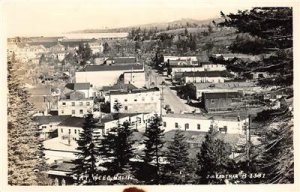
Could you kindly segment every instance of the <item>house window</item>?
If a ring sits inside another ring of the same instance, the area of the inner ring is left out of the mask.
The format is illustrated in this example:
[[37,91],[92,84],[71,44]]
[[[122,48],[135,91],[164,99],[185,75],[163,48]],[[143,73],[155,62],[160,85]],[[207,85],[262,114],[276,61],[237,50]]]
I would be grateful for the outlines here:
[[80,102],[79,105],[82,106],[83,106],[83,102]]
[[52,125],[50,125],[48,126],[52,127]]
[[75,106],[75,102],[72,102],[72,106]]
[[83,114],[83,110],[81,108],[80,110],[80,114]]
[[188,129],[189,129],[189,124],[187,122],[185,125],[185,130]]
[[137,100],[138,99],[134,99],[135,103]]
[[127,102],[127,99],[124,99],[124,102]]
[[197,129],[200,130],[201,129],[201,125],[199,124],[197,124]]
[[86,102],[86,105],[89,106],[90,106],[90,102]]
[[115,98],[114,102],[118,102],[117,98],[116,100]]
[[141,124],[139,123],[141,123],[141,118],[139,117],[136,118],[137,123]]
[[72,114],[74,115],[75,114],[75,110],[72,110]]
[[214,100],[214,99],[212,99],[210,100],[213,105],[215,101]]
[[63,133],[63,129],[61,127],[61,133]]
[[74,128],[74,133],[77,134],[77,130],[75,129]]
[[166,122],[163,122],[163,126],[166,127]]
[[145,99],[146,98],[142,97],[142,101],[145,101]]
[[175,122],[175,128],[178,128],[178,124],[179,123]]
[[64,114],[64,110],[61,110],[61,114]]
[[69,134],[71,134],[71,129],[69,129]]
[[128,110],[128,107],[126,106],[125,105],[124,110]]
[[47,126],[42,126],[43,129],[47,128],[45,127]]
[[62,105],[65,106],[66,104],[67,103],[63,102]]

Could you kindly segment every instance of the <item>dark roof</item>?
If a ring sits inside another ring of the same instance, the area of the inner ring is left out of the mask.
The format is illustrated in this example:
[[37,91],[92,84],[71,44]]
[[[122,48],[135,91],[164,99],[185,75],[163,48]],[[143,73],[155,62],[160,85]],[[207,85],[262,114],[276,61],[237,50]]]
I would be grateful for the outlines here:
[[196,72],[183,72],[182,75],[184,77],[232,77],[233,75],[227,71],[198,71]]
[[87,65],[85,69],[82,71],[110,71],[127,70],[143,70],[143,65],[139,64],[129,64],[127,65]]
[[51,171],[61,171],[66,172],[70,172],[77,166],[74,163],[70,162],[63,161],[65,162],[55,163],[51,164],[49,168],[50,168]]
[[119,64],[132,63],[136,63],[136,58],[134,57],[116,57],[114,58],[115,64]]
[[196,65],[178,65],[174,66],[171,66],[171,68],[202,68],[202,66]]
[[238,98],[242,97],[242,93],[238,92],[205,92],[201,94],[203,95],[202,96],[206,99],[211,99],[226,98]]
[[127,90],[138,89],[138,88],[131,84],[115,84],[112,86],[104,86],[102,87],[102,91],[106,91],[117,90]]
[[110,94],[113,95],[120,95],[124,94],[137,93],[148,92],[159,91],[159,88],[157,87],[153,87],[155,88],[145,89],[135,89],[127,91],[128,90],[124,90],[118,91],[120,90],[116,91],[111,91]]
[[68,83],[65,87],[72,90],[88,90],[90,87],[90,83]]
[[46,124],[54,122],[61,122],[70,117],[71,116],[35,116],[34,118],[33,116],[33,121],[37,122],[39,125],[44,124]]
[[66,119],[59,124],[59,126],[74,127],[83,127],[85,120],[85,118],[79,117],[70,117]]

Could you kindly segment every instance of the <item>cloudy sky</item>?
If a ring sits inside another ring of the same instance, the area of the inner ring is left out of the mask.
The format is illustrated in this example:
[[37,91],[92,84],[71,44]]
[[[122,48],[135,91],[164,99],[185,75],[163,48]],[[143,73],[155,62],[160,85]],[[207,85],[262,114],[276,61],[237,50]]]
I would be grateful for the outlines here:
[[107,27],[109,28],[114,27],[131,26],[141,24],[172,21],[183,18],[204,19],[219,17],[221,9],[224,13],[235,12],[239,9],[247,9],[253,7],[250,2],[236,0],[232,0],[231,3],[222,4],[217,0],[184,0],[180,1],[174,0],[161,0],[90,0],[86,1],[80,0],[38,0],[11,0],[2,2],[2,9],[3,9],[6,32],[8,36],[25,35],[53,35],[75,30],[88,29],[94,29]]

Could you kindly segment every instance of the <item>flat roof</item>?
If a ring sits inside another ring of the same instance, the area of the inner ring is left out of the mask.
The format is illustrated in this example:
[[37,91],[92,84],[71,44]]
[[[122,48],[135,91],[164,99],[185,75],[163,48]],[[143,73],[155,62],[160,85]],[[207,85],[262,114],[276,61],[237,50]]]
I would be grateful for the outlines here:
[[188,72],[183,72],[182,75],[184,77],[232,77],[233,75],[227,71],[226,70],[224,71],[204,71]]
[[197,113],[193,113],[179,114],[169,114],[163,115],[163,119],[164,117],[179,118],[195,119],[204,120],[221,120],[228,121],[237,120],[238,115],[240,118],[241,119],[246,119],[248,118],[247,115],[243,114],[244,113],[240,114],[237,112],[235,113],[230,113],[206,114],[200,113],[202,114]]
[[233,92],[235,91],[231,92],[232,91],[228,92],[206,92],[202,93],[205,100],[206,99],[212,99],[227,98],[240,98],[242,97],[242,93],[238,92]]
[[90,86],[90,83],[67,83],[65,87],[72,90],[89,90]]
[[199,89],[212,89],[212,90],[216,88],[231,88],[248,87],[254,87],[255,85],[255,83],[253,82],[225,82],[223,83],[193,83],[196,88]]
[[85,72],[102,71],[113,71],[130,70],[143,70],[144,68],[144,66],[140,64],[136,63],[135,64],[121,65],[87,65],[85,69],[82,70],[84,71],[78,71],[81,72],[85,71]]
[[138,89],[126,90],[122,90],[112,91],[111,90],[110,95],[117,95],[132,94],[138,93],[151,92],[155,92],[159,91],[159,88],[157,87],[153,87],[155,88],[145,89]]

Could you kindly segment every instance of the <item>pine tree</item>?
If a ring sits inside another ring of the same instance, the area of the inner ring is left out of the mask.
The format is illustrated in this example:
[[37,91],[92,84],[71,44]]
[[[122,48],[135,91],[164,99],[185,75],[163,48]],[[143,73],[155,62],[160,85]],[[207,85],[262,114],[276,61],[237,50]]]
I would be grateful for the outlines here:
[[264,129],[264,133],[265,132],[261,138],[262,145],[260,146],[259,155],[257,159],[260,164],[259,169],[265,174],[265,178],[261,180],[261,183],[278,183],[282,184],[287,183],[294,183],[294,164],[293,133],[293,123],[290,119],[290,113],[286,113],[283,117],[276,117],[272,122],[279,122],[278,126],[272,128],[268,123]]
[[101,144],[100,152],[103,157],[109,161],[104,164],[105,167],[109,170],[109,174],[113,175],[119,173],[123,173],[126,171],[131,171],[129,166],[130,164],[130,160],[133,156],[133,143],[131,140],[132,132],[133,132],[130,126],[129,122],[125,121],[121,126],[120,124],[116,127],[110,130],[104,137]]
[[217,138],[216,137],[218,133],[219,132],[214,129],[212,125],[209,131],[205,137],[205,141],[202,144],[201,148],[200,153],[197,154],[198,164],[198,169],[196,173],[200,178],[199,179],[199,183],[201,184],[216,183],[224,183],[224,180],[222,180],[216,179],[215,174],[225,174],[228,172],[227,169],[228,165],[230,162],[229,156],[231,152],[230,146],[223,141]]
[[16,75],[20,64],[13,57],[9,63],[8,61],[8,88],[9,92],[8,99],[8,185],[44,185],[48,184],[38,177],[40,176],[44,176],[43,169],[40,165],[39,155],[41,152],[39,148],[41,141],[39,141],[38,132],[38,128],[33,122],[30,114],[33,110],[32,105],[28,102],[29,94],[24,88],[20,80],[21,76]]
[[144,143],[145,145],[144,154],[144,162],[147,166],[152,165],[152,162],[154,162],[154,169],[155,167],[154,174],[154,182],[159,185],[160,179],[160,165],[159,158],[163,155],[161,150],[163,146],[163,134],[164,130],[162,129],[161,128],[161,119],[156,113],[152,118],[150,123],[148,127],[147,126],[144,136],[148,139],[145,139]]
[[188,154],[189,156],[188,150],[188,146],[185,140],[185,138],[182,130],[176,130],[175,133],[173,141],[171,142],[169,148],[168,146],[167,159],[169,163],[169,164],[166,168],[168,172],[170,172],[171,179],[170,177],[170,179],[172,183],[177,184],[185,184],[186,182],[187,169],[189,161]]
[[96,120],[94,119],[92,114],[88,114],[85,119],[85,122],[83,126],[83,130],[80,134],[79,140],[77,140],[78,148],[77,146],[78,153],[76,153],[77,158],[74,161],[75,167],[73,171],[73,176],[74,174],[77,178],[76,182],[79,186],[79,184],[92,185],[96,184],[96,182],[93,177],[97,175],[97,168],[96,166],[98,154],[99,141],[95,134],[94,135],[94,131],[96,128]]

